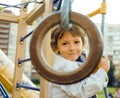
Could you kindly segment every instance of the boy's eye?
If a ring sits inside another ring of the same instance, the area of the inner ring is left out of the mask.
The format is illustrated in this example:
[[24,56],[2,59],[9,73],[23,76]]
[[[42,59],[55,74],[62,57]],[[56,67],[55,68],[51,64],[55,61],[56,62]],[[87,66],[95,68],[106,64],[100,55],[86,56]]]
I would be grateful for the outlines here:
[[76,41],[73,43],[80,43],[80,41]]
[[62,43],[62,45],[66,45],[68,43],[63,42],[65,43]]

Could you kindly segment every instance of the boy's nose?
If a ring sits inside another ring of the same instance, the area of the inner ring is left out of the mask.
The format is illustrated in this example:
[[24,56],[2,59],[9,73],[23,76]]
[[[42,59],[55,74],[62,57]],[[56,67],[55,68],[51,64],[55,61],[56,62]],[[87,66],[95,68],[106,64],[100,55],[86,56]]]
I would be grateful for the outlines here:
[[70,48],[70,50],[76,49],[75,48],[75,47],[72,43],[69,48]]

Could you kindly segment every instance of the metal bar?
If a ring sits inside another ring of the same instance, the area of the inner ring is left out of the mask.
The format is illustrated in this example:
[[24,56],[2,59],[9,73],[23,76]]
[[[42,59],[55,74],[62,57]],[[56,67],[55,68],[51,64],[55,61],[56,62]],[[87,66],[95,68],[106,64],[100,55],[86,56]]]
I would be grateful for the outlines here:
[[22,60],[18,59],[18,64],[20,64],[24,62],[30,61],[32,59],[30,58]]
[[99,8],[97,9],[92,12],[88,14],[87,15],[87,16],[92,17],[98,14],[100,14],[100,9],[102,8]]
[[[101,31],[103,35],[104,38],[104,29],[105,19],[105,15],[106,14],[102,13],[102,17],[101,26]],[[107,87],[104,87],[104,90],[105,98],[109,98],[107,97],[109,96]],[[106,0],[103,0],[103,2],[106,2]]]
[[105,98],[109,98],[108,90],[107,87],[104,87]]
[[0,3],[0,5],[5,6],[4,8],[10,7],[21,8],[16,5],[11,5]]
[[21,37],[20,42],[22,42],[23,41],[33,33],[33,31],[32,31],[23,37]]
[[24,8],[26,8],[29,3],[33,3],[34,2],[39,4],[43,3],[43,1],[39,2],[31,1],[27,1],[29,2],[25,2],[20,4],[15,5],[11,5],[0,3],[0,5],[6,6],[2,8],[6,8],[10,7],[19,8],[20,10],[21,7],[19,6],[24,5]]
[[104,24],[105,18],[105,14],[102,14],[102,18],[101,27],[101,31],[103,35],[104,38]]
[[1,92],[4,97],[5,98],[9,98],[8,94],[6,90],[0,81],[0,88]]
[[57,11],[59,11],[61,7],[62,1],[63,0],[59,0],[59,5],[58,3]]
[[21,85],[18,83],[17,82],[16,88],[22,88],[29,89],[33,90],[40,91],[40,89],[35,87],[25,86],[26,85]]

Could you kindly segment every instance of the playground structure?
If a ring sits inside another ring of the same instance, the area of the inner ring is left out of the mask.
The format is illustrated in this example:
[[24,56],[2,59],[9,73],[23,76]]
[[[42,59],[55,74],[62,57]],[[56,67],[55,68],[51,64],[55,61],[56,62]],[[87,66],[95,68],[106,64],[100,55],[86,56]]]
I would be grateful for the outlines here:
[[[52,0],[43,0],[43,3],[40,4],[35,7],[31,12],[27,14],[27,7],[25,7],[25,5],[21,7],[20,12],[20,16],[13,15],[9,14],[3,13],[0,14],[0,20],[7,21],[15,23],[18,23],[18,32],[17,39],[16,52],[16,56],[15,65],[13,69],[12,70],[14,69],[14,75],[13,73],[14,78],[11,84],[11,81],[9,81],[5,82],[4,78],[0,79],[1,80],[3,80],[3,83],[6,83],[5,86],[8,90],[8,91],[12,93],[12,98],[20,98],[22,93],[24,97],[21,98],[48,98],[48,88],[47,90],[48,85],[48,81],[47,81],[41,77],[40,82],[40,91],[39,95],[37,92],[37,97],[33,97],[34,95],[32,97],[32,91],[28,92],[28,96],[31,92],[31,97],[26,97],[27,95],[23,92],[27,92],[26,90],[20,87],[19,86],[17,90],[16,88],[18,84],[22,85],[23,72],[23,68],[22,63],[17,63],[20,61],[22,62],[24,60],[25,48],[26,48],[25,45],[26,45],[25,38],[27,25],[31,25],[36,19],[44,14],[44,16],[46,16],[52,12],[53,2]],[[51,50],[47,50],[49,49],[49,45],[45,45],[44,48],[45,56],[49,63],[52,65],[52,63],[54,55]],[[97,14],[103,14],[103,16],[106,12],[105,7],[106,9],[105,2],[103,2],[100,8],[88,14],[89,17],[91,17]],[[48,44],[49,44],[49,38],[48,40],[46,36],[45,43]],[[2,73],[4,68],[0,68],[1,69],[3,69],[3,70],[0,70],[0,75],[4,74]],[[11,72],[11,67],[7,67],[5,69],[7,68],[7,70],[9,69]],[[22,4],[23,3],[26,1],[22,0]],[[50,54],[52,55],[48,55],[48,52]],[[0,65],[0,67],[2,67],[2,65]],[[9,61],[8,57],[7,60]],[[8,74],[5,75],[9,75],[9,73]],[[32,86],[35,87],[35,85]],[[104,27],[103,24],[102,26]],[[104,31],[103,28],[102,30]],[[4,55],[3,53],[2,55]],[[8,76],[7,77],[8,79]]]
[[[3,53],[1,49],[0,52],[0,56],[1,54],[0,61],[1,59],[0,63],[1,61],[0,66],[0,80],[1,82],[5,87],[9,93],[12,93],[13,83],[14,68],[15,67],[13,63],[4,53],[4,51]],[[32,97],[38,98],[39,93],[32,90],[33,91],[29,90],[22,89],[22,96],[21,94],[22,98],[30,97],[28,98],[34,98]],[[22,84],[27,86],[36,88],[36,84],[35,86],[23,73],[22,78]]]

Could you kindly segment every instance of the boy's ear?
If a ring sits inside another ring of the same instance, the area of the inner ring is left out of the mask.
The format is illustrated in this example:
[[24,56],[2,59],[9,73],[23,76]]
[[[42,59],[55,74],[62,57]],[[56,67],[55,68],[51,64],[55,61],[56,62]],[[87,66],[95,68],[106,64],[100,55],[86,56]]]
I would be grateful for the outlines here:
[[55,51],[56,54],[60,54],[59,50],[57,48]]
[[58,54],[58,49],[55,49],[55,53]]

